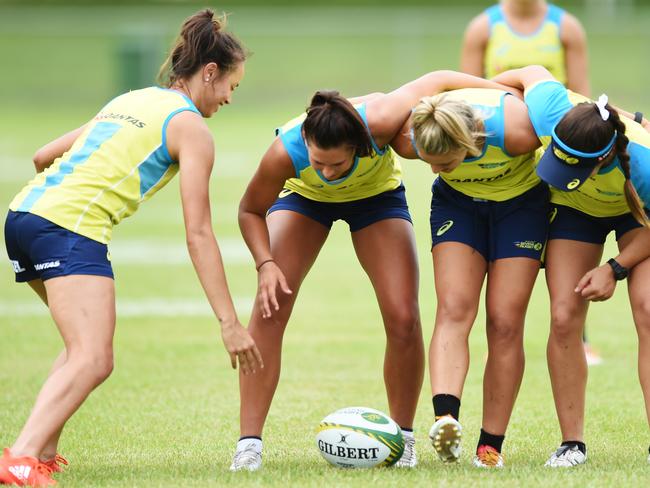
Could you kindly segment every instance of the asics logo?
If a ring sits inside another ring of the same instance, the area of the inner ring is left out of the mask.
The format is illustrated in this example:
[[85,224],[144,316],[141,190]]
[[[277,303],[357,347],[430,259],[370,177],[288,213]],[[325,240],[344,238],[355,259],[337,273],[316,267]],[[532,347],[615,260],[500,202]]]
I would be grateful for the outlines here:
[[572,190],[578,187],[581,183],[582,182],[578,179],[575,179],[573,180],[567,184],[567,189]]
[[452,220],[447,220],[449,221],[444,222],[442,226],[437,230],[436,235],[436,236],[440,236],[444,234],[446,232],[452,227],[454,223]]
[[46,269],[55,268],[60,266],[60,262],[61,261],[57,260],[56,261],[52,261],[43,263],[35,264],[34,266],[35,270],[40,271]]
[[22,268],[18,260],[10,260],[11,263],[13,267],[14,272],[16,273],[20,273],[25,271],[25,268]]
[[13,466],[9,466],[8,469],[14,477],[15,476],[18,480],[24,480],[25,482],[28,478],[32,468],[27,465],[15,465]]

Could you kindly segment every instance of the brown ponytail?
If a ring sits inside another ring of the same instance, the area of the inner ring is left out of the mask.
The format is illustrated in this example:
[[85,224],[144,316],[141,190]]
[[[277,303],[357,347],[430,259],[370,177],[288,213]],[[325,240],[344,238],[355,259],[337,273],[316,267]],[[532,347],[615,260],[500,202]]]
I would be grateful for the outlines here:
[[353,146],[356,156],[363,157],[369,156],[374,152],[372,139],[365,123],[360,115],[350,102],[336,91],[318,91],[314,95],[307,110],[307,116],[303,123],[303,131],[305,139],[323,149],[328,149],[344,145]]
[[627,151],[629,140],[625,134],[626,126],[621,120],[618,112],[609,105],[605,106],[610,113],[609,121],[617,132],[617,137],[615,143],[615,150],[625,177],[625,183],[624,190],[626,201],[634,218],[642,225],[646,227],[650,227],[650,222],[644,210],[643,204],[631,181],[630,170],[630,157]]
[[629,140],[625,134],[626,128],[618,113],[611,105],[607,104],[605,108],[609,111],[610,115],[607,121],[603,120],[596,105],[588,102],[584,102],[577,105],[564,116],[555,129],[556,134],[560,140],[570,147],[579,151],[590,153],[596,152],[604,148],[616,133],[617,135],[613,150],[618,158],[625,177],[624,192],[627,204],[634,218],[643,226],[650,227],[650,222],[646,215],[641,201],[630,179],[630,167],[629,163],[630,157],[627,151]]
[[222,74],[229,72],[246,59],[249,53],[237,39],[231,34],[223,31],[226,23],[226,14],[214,19],[214,12],[209,8],[196,13],[184,21],[180,34],[169,56],[160,69],[157,80],[163,85],[169,87],[180,79],[188,78],[204,65],[214,61]]

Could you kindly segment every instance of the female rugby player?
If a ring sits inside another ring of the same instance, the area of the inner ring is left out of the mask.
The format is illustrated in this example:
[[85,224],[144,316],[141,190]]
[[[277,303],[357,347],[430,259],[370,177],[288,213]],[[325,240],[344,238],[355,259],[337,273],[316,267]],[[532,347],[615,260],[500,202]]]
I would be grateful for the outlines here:
[[544,65],[561,82],[570,89],[589,96],[588,65],[586,38],[583,27],[575,17],[562,9],[543,0],[503,0],[498,4],[490,7],[473,19],[466,29],[461,56],[461,70],[470,74],[491,78],[504,71],[534,64]]
[[262,430],[279,379],[282,338],[301,284],[327,238],[332,222],[341,219],[348,223],[356,253],[374,288],[382,315],[387,339],[384,374],[391,416],[406,432],[406,449],[399,466],[416,466],[412,424],[423,377],[424,357],[418,302],[418,272],[414,236],[401,178],[400,166],[388,144],[405,122],[412,108],[421,97],[449,89],[471,86],[496,87],[494,83],[467,75],[450,72],[433,72],[386,95],[376,94],[352,102],[362,102],[355,106],[336,92],[316,92],[306,113],[286,124],[264,156],[241,201],[239,218],[241,231],[254,258],[258,272],[258,296],[248,328],[265,358],[265,369],[253,377],[240,375],[240,440],[237,445],[231,470],[257,470],[262,464]]
[[487,275],[486,299],[488,354],[484,377],[483,421],[474,462],[477,467],[503,467],[501,447],[524,371],[523,329],[526,310],[538,271],[548,226],[549,189],[536,175],[534,169],[534,151],[539,145],[523,102],[503,90],[479,89],[463,89],[423,98],[414,109],[411,117],[391,144],[402,157],[426,161],[439,176],[434,183],[430,218],[437,307],[435,327],[429,350],[430,376],[436,420],[430,431],[430,438],[441,460],[448,462],[458,461],[460,454],[461,425],[458,421],[461,396],[469,365],[468,337],[477,315],[482,286]]
[[[462,71],[479,76],[491,78],[504,71],[531,65],[544,65],[559,81],[572,90],[589,97],[588,64],[586,38],[583,27],[576,18],[562,9],[543,0],[503,0],[500,4],[490,7],[472,21],[466,30],[461,58]],[[586,327],[583,333],[583,344],[588,365],[596,365],[602,363],[602,358],[587,340]]]
[[[563,439],[560,447],[551,455],[546,464],[553,467],[567,467],[585,463],[587,456],[583,429],[587,369],[580,340],[589,300],[603,300],[612,296],[617,280],[628,278],[628,291],[639,342],[638,369],[650,422],[650,297],[647,291],[650,286],[650,232],[644,208],[650,206],[650,135],[644,128],[649,124],[638,112],[634,115],[616,109],[607,103],[607,96],[602,96],[596,103],[569,91],[542,66],[534,66],[501,73],[495,80],[525,91],[525,100],[533,126],[545,150],[537,169],[538,175],[551,186],[552,218],[546,255],[546,276],[551,302],[551,325],[547,353],[555,404]],[[599,267],[606,236],[614,230],[620,254]]]
[[244,375],[262,367],[262,360],[253,340],[239,322],[228,290],[221,257],[211,224],[208,183],[214,160],[213,139],[203,118],[212,116],[222,105],[230,103],[232,93],[244,76],[245,49],[234,36],[222,30],[223,21],[213,17],[213,11],[204,9],[186,20],[168,61],[168,88],[152,87],[127,93],[109,102],[90,122],[42,147],[33,158],[38,174],[12,201],[5,225],[6,246],[18,282],[27,282],[47,305],[66,345],[41,390],[28,419],[13,446],[0,457],[0,483],[31,486],[56,484],[51,473],[60,470],[61,457],[56,454],[58,439],[65,424],[92,391],[109,376],[113,368],[113,337],[115,325],[115,298],[113,272],[106,252],[113,226],[133,213],[180,170],[180,185],[188,248],[200,282],[221,326],[222,337],[234,369],[238,361]]

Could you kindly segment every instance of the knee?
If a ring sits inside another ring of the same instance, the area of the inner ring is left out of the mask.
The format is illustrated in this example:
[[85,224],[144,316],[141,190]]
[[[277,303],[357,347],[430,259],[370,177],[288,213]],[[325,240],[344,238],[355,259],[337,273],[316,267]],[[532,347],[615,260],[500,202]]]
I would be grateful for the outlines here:
[[420,319],[419,313],[417,305],[396,309],[390,312],[386,318],[386,331],[388,342],[396,342],[406,344],[411,344],[415,341],[422,342],[422,337]]
[[114,357],[112,347],[108,347],[104,348],[98,348],[88,352],[85,352],[80,363],[82,370],[89,378],[93,384],[98,385],[107,379],[111,374],[114,368]]
[[516,314],[500,313],[488,314],[487,325],[487,329],[488,345],[491,347],[497,344],[499,348],[504,348],[510,346],[523,347],[523,331],[524,321],[523,317]]
[[650,336],[650,300],[644,299],[639,301],[632,306],[634,319],[637,332],[640,336],[642,335],[648,337]]
[[476,304],[462,297],[441,297],[438,303],[436,314],[436,328],[441,327],[450,326],[457,330],[459,325],[471,327],[476,316]]
[[551,336],[561,341],[578,338],[582,339],[582,332],[584,325],[584,320],[580,319],[583,315],[577,307],[573,307],[567,304],[559,304],[552,307],[551,314]]

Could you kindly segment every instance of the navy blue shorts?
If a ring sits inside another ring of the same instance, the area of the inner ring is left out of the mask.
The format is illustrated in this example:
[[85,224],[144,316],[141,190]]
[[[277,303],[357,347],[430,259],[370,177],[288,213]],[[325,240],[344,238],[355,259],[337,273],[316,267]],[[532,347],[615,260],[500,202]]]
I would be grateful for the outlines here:
[[329,229],[335,220],[344,220],[349,226],[352,233],[379,221],[394,218],[404,219],[412,223],[406,200],[404,186],[400,184],[398,188],[368,198],[347,202],[322,202],[309,199],[291,190],[283,190],[268,212],[269,214],[278,210],[290,210],[306,216],[320,223]]
[[622,235],[631,230],[642,227],[630,213],[612,217],[595,217],[567,206],[552,204],[551,221],[549,235],[549,239],[565,239],[596,244],[604,244],[607,236],[611,231],[615,231],[617,242]]
[[106,245],[65,229],[41,217],[30,213],[10,211],[7,216],[4,230],[7,253],[12,264],[18,282],[25,282],[40,279],[45,280],[59,276],[76,275],[93,275],[114,277]]
[[440,178],[433,183],[430,220],[432,237],[432,247],[443,242],[459,242],[468,245],[480,253],[488,262],[503,258],[524,257],[540,260],[546,242],[549,224],[549,191],[547,185],[542,183],[521,195],[506,201],[491,201],[473,198],[454,189]]

